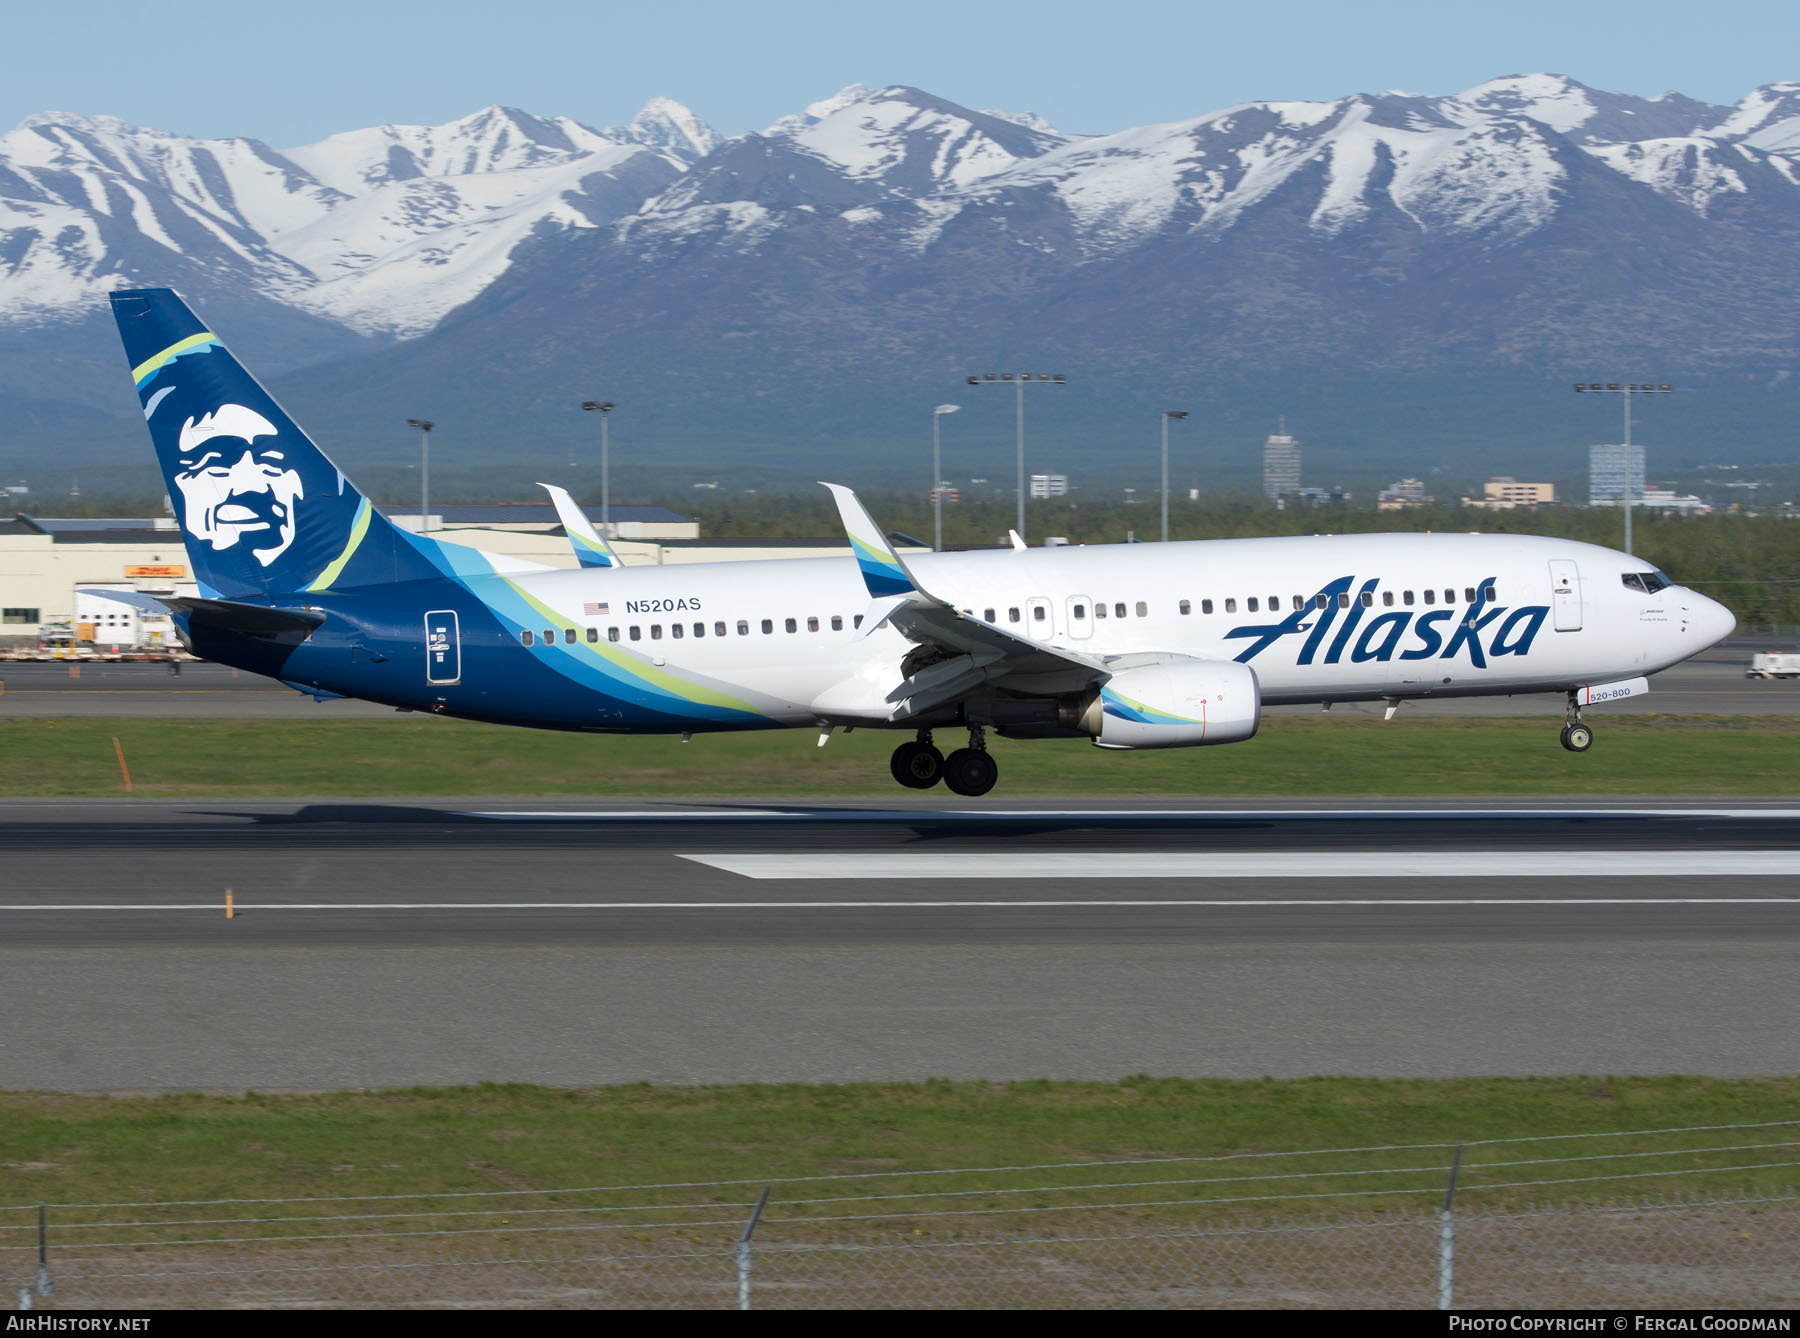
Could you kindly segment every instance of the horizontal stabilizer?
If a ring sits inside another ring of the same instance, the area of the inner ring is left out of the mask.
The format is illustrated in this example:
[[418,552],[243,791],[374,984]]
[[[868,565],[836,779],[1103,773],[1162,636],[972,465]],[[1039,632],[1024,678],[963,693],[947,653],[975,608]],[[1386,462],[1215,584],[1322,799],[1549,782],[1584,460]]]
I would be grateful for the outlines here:
[[87,593],[153,613],[168,613],[178,618],[186,627],[236,634],[257,639],[296,644],[307,639],[327,618],[322,611],[311,608],[278,608],[235,601],[186,596],[161,596],[121,590],[94,590]]

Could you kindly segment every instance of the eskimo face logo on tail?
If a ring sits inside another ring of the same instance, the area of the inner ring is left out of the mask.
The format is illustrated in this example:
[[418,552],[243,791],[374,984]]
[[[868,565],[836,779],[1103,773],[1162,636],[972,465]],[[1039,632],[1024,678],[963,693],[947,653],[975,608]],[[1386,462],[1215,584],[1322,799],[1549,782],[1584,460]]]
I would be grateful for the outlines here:
[[306,495],[303,481],[280,445],[278,429],[262,415],[235,402],[183,423],[177,444],[178,464],[172,478],[183,499],[183,525],[188,534],[221,552],[242,544],[266,568],[285,552],[295,537],[295,505]]

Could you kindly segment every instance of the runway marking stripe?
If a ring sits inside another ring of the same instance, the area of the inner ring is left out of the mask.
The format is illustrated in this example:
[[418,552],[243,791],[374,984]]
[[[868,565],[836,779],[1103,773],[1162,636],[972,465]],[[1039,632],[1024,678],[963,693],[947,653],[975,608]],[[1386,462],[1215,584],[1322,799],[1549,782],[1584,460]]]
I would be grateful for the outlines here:
[[[1448,907],[1519,906],[1523,907],[1800,905],[1800,897],[1601,897],[1593,898],[1379,898],[1357,899],[1135,899],[820,901],[621,902],[259,903],[237,900],[236,914],[272,911],[519,911],[768,910],[1193,908]],[[204,903],[130,904],[54,904],[0,905],[0,912],[55,912],[206,911],[223,918],[223,900]]]
[[1496,851],[1445,849],[1441,850],[1109,852],[967,852],[963,853],[857,852],[758,854],[680,854],[678,858],[755,880],[830,880],[859,882],[883,880],[1156,879],[1516,879],[1619,877],[1759,877],[1800,875],[1800,850],[1554,850]]

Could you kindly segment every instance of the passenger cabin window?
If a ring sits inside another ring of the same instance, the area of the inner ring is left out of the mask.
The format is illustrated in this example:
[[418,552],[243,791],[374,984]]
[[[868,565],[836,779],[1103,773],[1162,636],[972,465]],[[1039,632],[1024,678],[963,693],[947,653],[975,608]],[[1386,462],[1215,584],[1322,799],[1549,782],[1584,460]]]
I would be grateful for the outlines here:
[[728,632],[727,624],[723,621],[716,621],[714,627],[714,635],[717,637],[723,637],[727,636]]
[[706,625],[702,622],[696,622],[693,626],[693,635],[697,638],[703,638],[706,634]]
[[564,630],[564,640],[566,644],[575,644],[577,640],[576,630],[572,627]]
[[1257,597],[1249,597],[1246,601],[1246,608],[1248,612],[1254,613],[1259,611],[1259,602]]
[[670,631],[673,639],[681,639],[684,635],[684,627],[680,624],[672,624]]
[[764,634],[772,634],[774,629],[773,620],[764,618],[761,622],[761,629]]
[[832,615],[831,620],[831,628],[834,632],[843,630],[843,619],[841,615]]
[[1391,590],[1382,592],[1382,600],[1384,607],[1392,607],[1395,601],[1394,594]]
[[1086,610],[1085,605],[1080,604],[1076,604],[1071,607],[1071,619],[1079,621],[1086,620]]
[[1296,612],[1304,609],[1306,605],[1305,597],[1301,595],[1294,595],[1292,598],[1292,607]]
[[1148,616],[1148,609],[1146,601],[1138,601],[1135,606],[1135,612],[1138,617],[1144,617]]
[[637,641],[641,639],[641,627],[637,625],[632,625],[629,629],[629,639],[632,641]]
[[806,621],[808,631],[816,633],[820,630],[820,619],[816,616],[809,616]]
[[1094,607],[1094,617],[1097,619],[1105,619],[1108,615],[1107,605],[1104,603],[1096,603]]
[[1435,591],[1429,588],[1423,591],[1423,602],[1427,605],[1433,605],[1435,602]]
[[993,608],[985,608],[983,614],[984,619],[990,624],[996,622],[996,610]]
[[1372,592],[1366,590],[1360,593],[1360,603],[1365,608],[1373,606],[1373,596]]
[[1041,605],[1032,605],[1032,613],[1034,621],[1042,622],[1046,619],[1047,611],[1045,607]]
[[1010,622],[1015,623],[1021,621],[1021,615],[1019,607],[1010,607],[1008,613]]
[[1320,593],[1315,596],[1315,605],[1317,609],[1324,609],[1328,607],[1329,602],[1329,598],[1325,593]]
[[616,626],[608,627],[608,641],[614,643],[620,641],[620,629]]
[[543,633],[543,638],[545,646],[553,646],[556,641],[556,634],[554,629],[546,629]]
[[860,628],[864,619],[864,614],[854,615],[852,624],[853,628]]
[[1203,615],[1210,615],[1215,611],[1212,599],[1203,599],[1201,602],[1201,610]]
[[1224,601],[1224,611],[1229,614],[1236,613],[1237,609],[1237,602],[1234,597],[1228,598]]
[[750,627],[747,620],[738,620],[736,629],[739,636],[745,636],[749,635]]
[[591,644],[599,642],[599,631],[597,627],[589,626],[586,630],[586,641]]
[[1347,592],[1339,592],[1337,598],[1337,604],[1340,609],[1348,607],[1349,599]]
[[1465,602],[1472,604],[1476,602],[1477,598],[1477,593],[1475,587],[1466,587],[1464,593]]
[[1120,602],[1114,604],[1114,613],[1116,617],[1123,618],[1127,616],[1127,609],[1124,603]]
[[791,634],[797,632],[798,628],[797,619],[790,617],[785,619],[784,624],[785,631]]
[[652,625],[650,631],[652,641],[662,639],[663,633],[663,629],[661,625]]
[[1444,592],[1444,603],[1449,604],[1455,602],[1455,593],[1453,588],[1447,588]]
[[534,632],[530,629],[524,629],[521,633],[521,645],[528,647],[534,645]]
[[1414,605],[1414,592],[1410,590],[1405,590],[1402,595],[1402,601],[1403,605],[1410,607]]
[[1191,615],[1191,604],[1189,600],[1184,599],[1179,601],[1179,613],[1184,616]]

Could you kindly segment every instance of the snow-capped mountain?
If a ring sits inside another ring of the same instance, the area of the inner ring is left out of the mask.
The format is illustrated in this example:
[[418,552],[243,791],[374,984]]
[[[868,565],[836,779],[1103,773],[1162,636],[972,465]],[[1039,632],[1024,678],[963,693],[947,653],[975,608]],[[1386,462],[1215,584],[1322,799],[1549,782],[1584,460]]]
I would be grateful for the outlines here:
[[366,334],[417,335],[493,281],[521,240],[548,232],[597,226],[633,211],[717,143],[717,135],[686,108],[659,98],[629,125],[602,133],[574,121],[494,107],[440,126],[384,126],[340,134],[301,148],[277,151],[250,139],[194,140],[104,117],[40,114],[0,138],[0,320],[39,322],[91,302],[121,281],[180,278],[191,285],[248,289]]
[[[1314,102],[1261,101],[1104,135],[1064,134],[1033,115],[968,109],[913,88],[850,86],[756,132],[724,140],[688,108],[657,98],[629,124],[605,129],[494,107],[441,126],[377,126],[280,152],[248,139],[192,140],[106,118],[42,114],[0,138],[0,343],[12,332],[98,318],[103,292],[126,283],[176,283],[200,302],[226,302],[236,338],[291,336],[288,365],[342,358],[304,381],[325,416],[386,414],[394,385],[411,385],[470,422],[508,431],[596,369],[698,433],[741,424],[742,396],[780,383],[786,417],[869,411],[880,397],[914,394],[890,367],[935,386],[971,359],[1050,356],[1141,375],[1293,385],[1292,369],[1366,388],[1385,375],[1431,379],[1445,368],[1542,369],[1606,359],[1741,368],[1778,386],[1800,383],[1800,83],[1768,84],[1731,106],[1600,92],[1557,74],[1503,76],[1447,97],[1393,91]],[[499,348],[530,348],[527,359],[492,359]],[[22,394],[0,363],[0,394]]]

